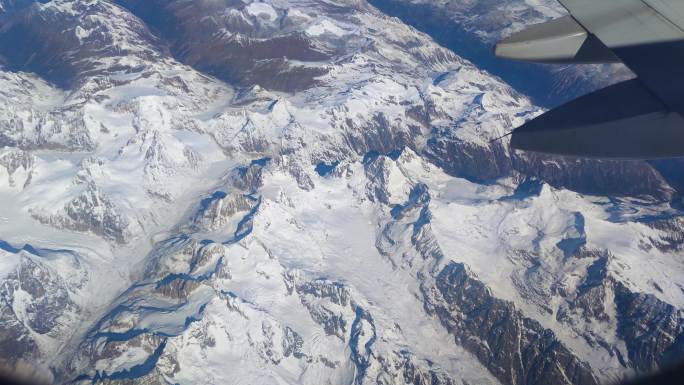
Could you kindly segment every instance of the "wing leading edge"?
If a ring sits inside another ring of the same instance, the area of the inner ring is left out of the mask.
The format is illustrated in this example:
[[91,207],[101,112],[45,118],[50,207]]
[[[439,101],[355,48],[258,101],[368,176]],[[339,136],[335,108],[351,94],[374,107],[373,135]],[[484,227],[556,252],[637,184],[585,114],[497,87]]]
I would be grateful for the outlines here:
[[600,63],[621,61],[636,74],[638,78],[603,89],[548,112],[513,131],[511,142],[513,148],[537,152],[584,157],[638,159],[649,159],[684,156],[684,72],[681,68],[684,64],[684,3],[680,0],[558,0],[571,12],[569,16],[536,26],[505,39],[494,49],[498,57],[539,62],[566,63]]

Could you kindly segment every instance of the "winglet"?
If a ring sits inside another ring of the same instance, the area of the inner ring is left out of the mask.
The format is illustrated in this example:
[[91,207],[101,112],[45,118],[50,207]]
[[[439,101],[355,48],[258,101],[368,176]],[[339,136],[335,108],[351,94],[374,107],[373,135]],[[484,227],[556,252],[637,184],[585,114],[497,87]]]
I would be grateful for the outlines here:
[[545,63],[599,63],[616,62],[620,60],[594,36],[589,33],[570,15],[544,23],[534,25],[505,39],[496,45],[494,50],[495,56],[507,59]]

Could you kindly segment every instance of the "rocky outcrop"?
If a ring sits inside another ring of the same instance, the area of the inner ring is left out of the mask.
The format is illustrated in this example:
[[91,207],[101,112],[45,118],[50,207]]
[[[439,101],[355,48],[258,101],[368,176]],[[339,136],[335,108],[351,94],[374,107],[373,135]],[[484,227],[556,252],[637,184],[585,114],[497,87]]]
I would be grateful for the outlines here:
[[437,276],[433,287],[426,286],[422,288],[426,301],[426,310],[439,318],[449,332],[454,335],[457,344],[463,346],[479,358],[497,378],[506,384],[599,384],[589,366],[580,360],[557,339],[552,331],[545,329],[537,322],[522,315],[512,303],[494,298],[484,284],[472,277],[464,265],[457,263],[449,263]]
[[194,225],[201,229],[210,231],[219,229],[228,223],[238,212],[249,212],[257,205],[258,201],[254,198],[250,196],[237,193],[228,194],[219,191],[215,193],[210,197],[202,200],[200,209],[194,220]]
[[66,204],[61,212],[50,214],[45,213],[41,210],[35,210],[31,213],[34,218],[42,223],[61,228],[82,232],[89,232],[119,243],[125,243],[130,235],[129,223],[128,218],[123,215],[120,210],[111,199],[94,185],[90,184],[81,195]]
[[658,171],[648,163],[643,161],[619,161],[578,159],[519,153],[507,149],[508,141],[505,139],[484,145],[475,144],[469,141],[451,137],[447,134],[442,136],[437,136],[427,143],[426,155],[436,164],[452,175],[465,178],[480,183],[486,183],[509,175],[514,171],[526,176],[535,177],[559,189],[567,189],[583,193],[597,195],[638,196],[649,196],[661,201],[668,201],[674,198],[675,191]]
[[12,109],[8,109],[0,113],[0,146],[16,147],[25,150],[36,150],[40,149],[74,151],[91,151],[95,149],[96,145],[85,124],[83,112],[66,109],[57,111],[45,112],[28,109],[29,116],[25,118]]
[[630,360],[637,370],[646,372],[655,370],[678,362],[684,353],[684,315],[681,310],[656,298],[655,295],[631,292],[623,283],[615,282],[615,304],[617,308],[618,333],[626,344]]
[[[16,268],[5,277],[0,285],[0,352],[9,352],[13,354],[3,354],[0,358],[0,365],[5,370],[15,367],[19,363],[41,362],[45,347],[42,343],[53,338],[57,340],[71,334],[70,328],[74,313],[81,309],[72,299],[69,284],[51,268],[40,262],[40,257],[29,252],[17,250],[15,255],[3,255],[4,259],[19,259]],[[35,251],[29,247],[28,250]]]
[[[315,84],[315,78],[327,73],[326,69],[315,64],[330,58],[330,53],[308,36],[298,31],[296,23],[287,23],[288,17],[286,13],[280,12],[268,5],[263,17],[244,5],[234,4],[236,12],[222,14],[221,5],[211,1],[198,1],[190,8],[181,1],[154,1],[118,0],[117,3],[133,12],[155,29],[170,42],[171,49],[177,58],[201,71],[206,72],[237,85],[246,86],[257,84],[272,90],[292,92],[305,89]],[[196,28],[208,14],[221,19],[217,23],[205,24],[203,28]],[[310,63],[308,66],[296,65],[292,61]]]
[[582,193],[598,195],[637,196],[647,195],[662,201],[668,201],[673,198],[675,191],[660,174],[659,172],[646,162],[640,161],[619,161],[578,159],[529,154],[516,154],[513,158],[513,167],[522,174],[538,177],[556,188],[564,188]]
[[397,258],[395,250],[403,250],[401,229],[412,235],[408,239],[417,257],[410,258],[413,252],[402,252],[403,263],[394,265],[415,271],[423,298],[425,311],[438,319],[448,332],[454,336],[455,343],[472,353],[497,379],[506,384],[599,384],[590,366],[579,358],[549,330],[533,319],[526,316],[511,302],[496,298],[487,286],[476,278],[464,264],[452,262],[441,268],[445,256],[431,228],[432,215],[429,208],[431,199],[428,187],[419,183],[412,190],[406,203],[395,206],[391,213],[394,221],[387,223],[376,243],[379,250],[390,258]]
[[[608,295],[611,288],[608,279],[608,264],[610,260],[610,255],[604,254],[595,260],[587,269],[584,279],[577,289],[575,297],[568,302],[569,307],[568,311],[582,310],[582,319],[588,319],[597,320],[603,322],[609,322],[611,317],[607,314],[611,311],[606,307],[610,305]],[[566,321],[566,309],[562,308],[557,312],[557,320]],[[567,297],[567,293],[563,293]]]
[[429,142],[427,152],[428,157],[450,174],[478,182],[489,182],[508,175],[513,171],[513,162],[508,152],[501,141],[491,143],[487,146],[479,145],[458,138],[438,137]]
[[[595,258],[588,267],[584,278],[577,288],[574,294],[566,297],[567,307],[562,305],[557,314],[558,320],[573,327],[577,319],[594,326],[582,332],[587,340],[602,345],[610,356],[616,355],[622,366],[633,368],[639,372],[650,372],[677,362],[684,352],[684,315],[681,310],[664,302],[653,295],[634,291],[610,274],[609,265],[614,256],[604,251],[591,251],[585,250],[580,258]],[[626,351],[618,345],[612,345],[606,341],[613,338],[612,333],[625,342]],[[601,335],[601,329],[609,330],[608,335]],[[573,318],[573,312],[576,316],[579,311],[579,318]]]
[[[145,26],[134,17],[108,2],[101,1],[85,2],[60,2],[36,2],[13,15],[0,32],[0,54],[7,60],[9,69],[14,69],[34,72],[46,79],[65,88],[75,85],[86,76],[107,67],[103,62],[110,61],[109,66],[116,70],[124,70],[133,68],[142,62],[130,59],[137,57],[151,59],[160,58],[159,52],[163,50],[157,45],[157,41]],[[122,21],[115,24],[109,23],[112,18]]]
[[379,359],[382,366],[382,370],[375,380],[377,384],[382,385],[400,384],[419,385],[455,385],[460,384],[457,380],[453,379],[437,368],[431,367],[428,363],[427,367],[407,351],[401,351],[387,357],[380,357]]
[[[350,321],[345,314],[344,308],[352,306],[350,299],[348,290],[341,284],[322,280],[309,282],[297,282],[296,277],[290,276],[289,279],[293,288],[298,294],[302,303],[308,310],[313,320],[322,326],[327,335],[334,335],[344,341],[350,325]],[[330,301],[330,305],[318,301],[318,299],[324,299]]]
[[[6,169],[8,176],[8,183],[10,187],[14,187],[20,184],[20,187],[25,187],[30,184],[33,172],[34,165],[36,160],[35,157],[28,152],[17,149],[5,149],[0,151],[0,165]],[[17,180],[17,171],[22,171],[23,180]]]
[[656,219],[652,221],[647,221],[646,224],[653,229],[657,230],[661,233],[661,237],[650,237],[651,243],[653,245],[660,251],[666,253],[680,251],[684,246],[684,217],[675,217],[673,218]]

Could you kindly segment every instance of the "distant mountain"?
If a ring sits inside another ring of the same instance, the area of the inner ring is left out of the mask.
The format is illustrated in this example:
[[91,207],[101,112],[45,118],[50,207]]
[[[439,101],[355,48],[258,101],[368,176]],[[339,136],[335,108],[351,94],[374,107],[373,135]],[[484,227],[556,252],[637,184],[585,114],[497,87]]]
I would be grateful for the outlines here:
[[507,61],[495,58],[492,54],[494,44],[501,39],[530,25],[539,23],[568,14],[556,0],[499,0],[477,1],[445,0],[434,1],[416,0],[369,0],[372,4],[391,15],[399,17],[403,21],[428,34],[439,43],[471,61],[481,68],[501,77],[519,90],[531,96],[535,102],[547,107],[555,106],[596,89],[633,77],[630,71],[621,65],[592,65],[574,66],[540,65]]
[[[457,48],[437,45],[438,36],[421,32],[364,1],[275,0],[252,2],[225,0],[56,0],[0,3],[0,148],[0,366],[13,372],[58,383],[507,384],[598,384],[653,370],[682,358],[684,334],[683,224],[678,186],[649,163],[559,159],[512,152],[506,138],[494,141],[543,110],[480,62],[465,60]],[[470,17],[452,19],[482,46],[496,37],[496,9],[516,17],[509,29],[550,16],[557,8],[537,14],[527,3],[460,2],[444,8]],[[586,87],[598,85],[590,75]]]

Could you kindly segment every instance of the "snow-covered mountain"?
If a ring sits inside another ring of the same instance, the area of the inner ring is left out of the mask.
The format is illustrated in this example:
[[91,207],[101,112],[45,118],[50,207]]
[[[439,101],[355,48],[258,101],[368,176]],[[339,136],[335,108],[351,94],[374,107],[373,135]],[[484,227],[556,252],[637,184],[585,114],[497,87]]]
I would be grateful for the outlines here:
[[275,0],[248,2],[228,0],[56,0],[48,1],[0,1],[0,273],[0,365],[6,370],[56,383],[505,384],[599,384],[655,369],[684,356],[684,240],[678,188],[649,163],[586,161],[531,156],[511,152],[505,139],[493,141],[542,110],[500,79],[363,0]]
[[630,71],[621,65],[568,66],[515,63],[493,57],[492,48],[497,41],[532,24],[544,22],[568,13],[556,0],[489,0],[485,1],[459,0],[370,0],[369,2],[390,15],[399,17],[405,22],[428,34],[441,44],[471,61],[479,67],[503,78],[518,90],[527,93],[535,102],[547,107],[552,107],[599,88],[633,77]]

